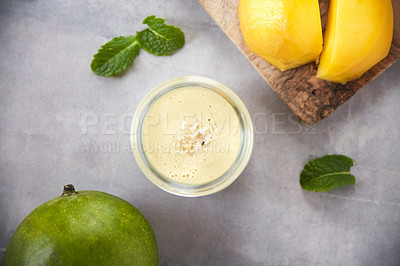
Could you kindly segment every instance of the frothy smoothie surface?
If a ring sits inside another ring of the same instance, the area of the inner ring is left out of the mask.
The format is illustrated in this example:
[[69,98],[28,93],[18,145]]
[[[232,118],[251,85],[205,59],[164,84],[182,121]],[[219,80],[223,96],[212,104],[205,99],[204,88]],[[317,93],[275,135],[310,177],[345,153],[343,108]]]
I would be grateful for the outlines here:
[[242,130],[238,115],[229,101],[217,92],[209,89],[198,87],[184,87],[167,92],[152,104],[145,118],[142,130],[142,137],[145,156],[156,171],[173,181],[185,184],[196,185],[211,182],[226,173],[235,161],[240,151],[242,140]]

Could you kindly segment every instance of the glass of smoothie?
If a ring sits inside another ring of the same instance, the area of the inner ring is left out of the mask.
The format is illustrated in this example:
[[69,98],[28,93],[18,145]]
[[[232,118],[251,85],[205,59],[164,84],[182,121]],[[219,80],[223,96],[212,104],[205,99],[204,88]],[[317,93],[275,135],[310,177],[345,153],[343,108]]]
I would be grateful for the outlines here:
[[239,97],[230,89],[217,81],[203,77],[189,76],[170,80],[159,85],[146,96],[138,106],[133,119],[131,131],[131,142],[134,156],[140,168],[150,181],[162,189],[176,195],[191,197],[208,195],[219,191],[232,184],[245,168],[249,161],[253,150],[254,134],[252,121],[247,109]]

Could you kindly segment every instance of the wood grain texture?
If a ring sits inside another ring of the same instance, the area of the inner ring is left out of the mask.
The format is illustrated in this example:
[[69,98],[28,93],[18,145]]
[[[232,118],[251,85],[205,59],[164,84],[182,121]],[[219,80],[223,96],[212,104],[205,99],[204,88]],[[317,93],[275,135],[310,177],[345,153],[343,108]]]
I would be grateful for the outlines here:
[[[391,48],[388,56],[381,61],[368,71],[360,78],[344,85],[325,81],[316,78],[317,67],[314,63],[305,65],[300,67],[283,72],[274,67],[263,59],[249,51],[245,43],[241,33],[238,17],[238,11],[239,0],[198,0],[203,7],[232,41],[237,46],[264,78],[273,90],[289,108],[296,115],[306,124],[315,124],[330,114],[342,104],[353,96],[359,90],[379,75],[396,61],[400,58],[400,0],[393,0],[394,20],[394,34]],[[329,0],[320,0],[320,7],[323,31],[325,29]]]

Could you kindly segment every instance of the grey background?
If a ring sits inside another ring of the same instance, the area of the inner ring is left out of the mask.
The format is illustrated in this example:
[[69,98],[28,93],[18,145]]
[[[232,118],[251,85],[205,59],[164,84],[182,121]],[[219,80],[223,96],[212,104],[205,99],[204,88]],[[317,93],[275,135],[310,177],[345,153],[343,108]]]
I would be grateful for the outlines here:
[[[9,239],[22,219],[40,204],[60,194],[64,184],[72,183],[80,190],[101,190],[118,196],[132,203],[147,217],[154,229],[159,245],[161,265],[400,265],[400,117],[400,63],[394,65],[331,115],[314,127],[301,126],[286,107],[195,0],[144,1],[30,1],[2,0],[0,6],[0,258],[2,258]],[[200,75],[216,79],[233,89],[243,100],[253,117],[256,130],[254,154],[246,170],[229,188],[217,194],[201,198],[181,198],[162,191],[149,182],[141,172],[129,150],[129,125],[137,104],[151,88],[169,79],[186,75]],[[187,41],[183,49],[169,57],[155,57],[143,51],[124,75],[113,78],[97,77],[89,68],[92,57],[100,46],[115,36],[134,34],[145,27],[140,24],[144,18],[152,14],[166,18],[168,23],[182,27]],[[325,193],[313,193],[302,190],[299,184],[299,173],[310,158],[334,153],[345,154],[356,160],[352,172],[357,178],[357,184]]]

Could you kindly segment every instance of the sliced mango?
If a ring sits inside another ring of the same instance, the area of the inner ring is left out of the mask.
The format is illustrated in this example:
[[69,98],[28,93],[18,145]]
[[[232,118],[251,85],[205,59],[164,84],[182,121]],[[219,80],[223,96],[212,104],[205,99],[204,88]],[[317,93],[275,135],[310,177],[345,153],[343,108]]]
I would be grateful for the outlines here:
[[240,0],[238,13],[242,33],[249,50],[263,58],[282,71],[312,62],[317,60],[322,50],[322,33],[318,0]]
[[330,0],[330,5],[326,30],[324,36],[324,49],[321,56],[317,74],[318,78],[343,84],[349,81],[359,78],[369,69],[381,60],[386,57],[389,51],[391,44],[393,32],[393,12],[391,0]]

